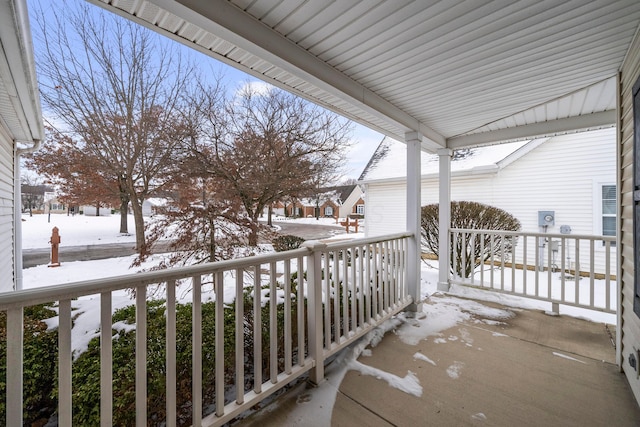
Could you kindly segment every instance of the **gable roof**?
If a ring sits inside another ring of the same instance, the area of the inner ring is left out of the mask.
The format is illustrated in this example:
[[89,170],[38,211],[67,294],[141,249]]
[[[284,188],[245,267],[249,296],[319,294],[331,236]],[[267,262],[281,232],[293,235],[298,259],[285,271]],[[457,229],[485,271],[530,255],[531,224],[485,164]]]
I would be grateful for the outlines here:
[[[495,172],[511,163],[549,139],[547,137],[533,140],[508,143],[462,150],[454,152],[451,164],[451,174],[473,174]],[[360,177],[359,181],[364,183],[402,179],[406,179],[406,145],[386,136],[375,151]],[[421,177],[438,176],[439,162],[438,155],[422,152],[421,163]]]
[[552,135],[574,130],[597,129],[615,124],[615,79],[640,24],[640,2],[636,0],[586,0],[578,2],[532,0],[465,2],[390,0],[352,2],[285,0],[252,1],[248,0],[89,0],[265,81],[288,90],[400,141],[408,131],[424,134],[423,148],[432,151],[440,147],[457,148]]

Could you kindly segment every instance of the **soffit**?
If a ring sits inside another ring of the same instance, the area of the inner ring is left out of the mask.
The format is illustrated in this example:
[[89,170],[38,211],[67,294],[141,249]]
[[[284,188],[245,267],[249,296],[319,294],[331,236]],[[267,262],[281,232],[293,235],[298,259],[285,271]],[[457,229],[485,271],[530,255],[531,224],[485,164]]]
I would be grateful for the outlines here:
[[[615,78],[640,21],[640,2],[635,0],[585,1],[426,1],[390,0],[337,1],[275,0],[214,0],[207,2],[192,0],[91,0],[264,80],[293,92],[397,139],[403,139],[406,131],[418,131],[429,137],[431,149],[446,144],[457,147],[487,143],[465,137],[475,134],[488,134],[526,126],[522,132],[537,136],[545,123],[580,117],[581,121],[559,125],[558,129],[570,126],[593,128],[609,125],[614,114],[596,114],[615,110]],[[512,133],[505,139],[518,139]]]

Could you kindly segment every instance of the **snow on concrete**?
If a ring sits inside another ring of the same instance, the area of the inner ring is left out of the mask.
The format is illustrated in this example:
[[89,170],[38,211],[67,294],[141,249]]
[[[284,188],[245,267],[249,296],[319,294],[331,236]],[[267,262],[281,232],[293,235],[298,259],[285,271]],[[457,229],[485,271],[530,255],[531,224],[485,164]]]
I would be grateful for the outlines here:
[[414,360],[420,360],[425,361],[433,365],[433,366],[437,366],[435,361],[434,361],[420,352],[416,352],[413,356]]
[[464,368],[464,363],[459,361],[454,361],[454,363],[448,367],[446,371],[448,376],[453,379],[457,379],[460,377],[462,369]]

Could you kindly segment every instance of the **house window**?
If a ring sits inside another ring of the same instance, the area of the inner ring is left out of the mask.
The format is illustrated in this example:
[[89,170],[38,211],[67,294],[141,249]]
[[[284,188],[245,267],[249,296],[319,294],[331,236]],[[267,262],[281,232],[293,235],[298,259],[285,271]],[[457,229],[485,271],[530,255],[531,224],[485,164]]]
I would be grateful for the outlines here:
[[360,215],[364,215],[365,213],[364,204],[358,204],[356,207],[356,213]]
[[325,211],[324,215],[327,217],[332,217],[333,215],[333,207],[331,206],[327,206],[326,208],[325,206]]
[[602,227],[602,234],[605,236],[616,236],[616,185],[603,185],[602,188]]

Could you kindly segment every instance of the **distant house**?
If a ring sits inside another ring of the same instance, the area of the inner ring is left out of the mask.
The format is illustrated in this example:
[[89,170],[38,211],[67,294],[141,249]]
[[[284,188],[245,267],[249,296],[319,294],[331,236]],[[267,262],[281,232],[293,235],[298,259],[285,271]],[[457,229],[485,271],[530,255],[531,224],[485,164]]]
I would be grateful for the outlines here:
[[[451,201],[469,200],[479,202],[502,208],[520,220],[523,231],[536,232],[560,233],[560,227],[564,225],[563,231],[573,234],[600,235],[616,235],[616,159],[615,155],[616,128],[599,130],[465,150],[455,153],[451,165]],[[368,237],[404,231],[406,214],[406,145],[386,137],[381,143],[360,178],[365,188],[365,211],[367,222],[366,233]],[[421,183],[422,205],[438,202],[438,156],[422,153],[422,178]],[[547,226],[540,226],[541,213],[553,215]]]
[[317,207],[319,210],[318,217],[338,217],[343,218],[349,215],[358,214],[364,215],[364,203],[363,192],[358,184],[329,187],[320,189],[317,194],[307,197],[293,198],[286,202],[280,201],[272,205],[274,213],[278,215],[298,217],[315,217]]
[[62,214],[67,213],[67,206],[63,203],[59,201],[57,196],[54,191],[45,193],[44,212],[46,214]]
[[21,196],[22,212],[41,213],[45,211],[45,194],[53,192],[53,188],[46,185],[35,185],[21,184]]

